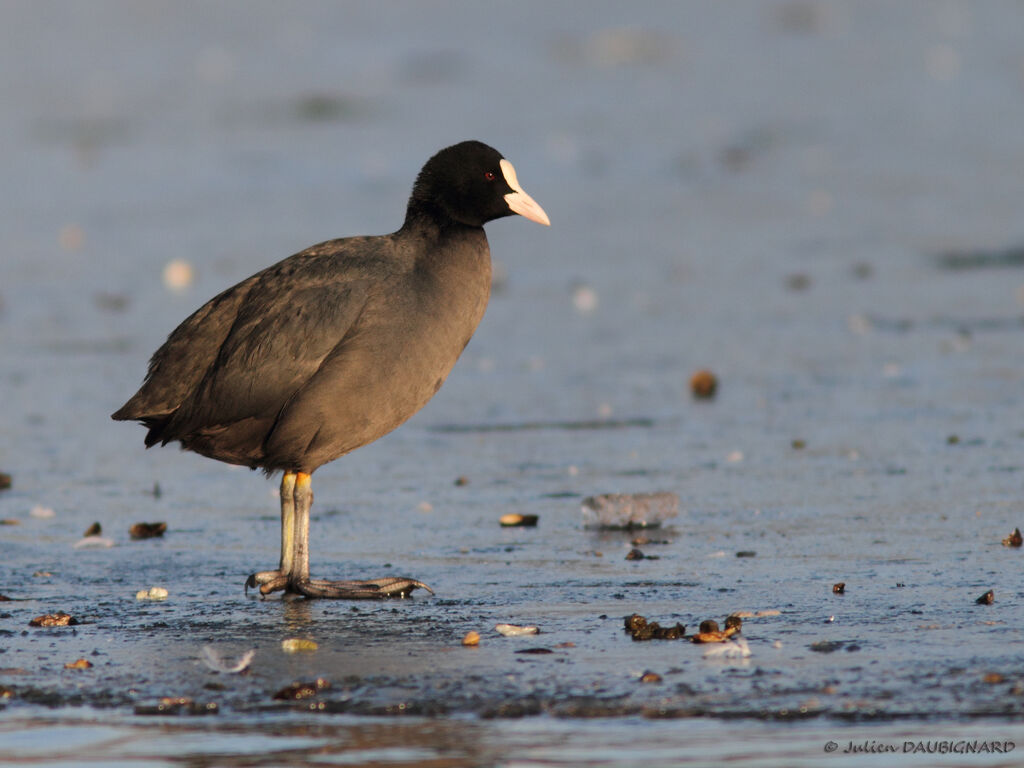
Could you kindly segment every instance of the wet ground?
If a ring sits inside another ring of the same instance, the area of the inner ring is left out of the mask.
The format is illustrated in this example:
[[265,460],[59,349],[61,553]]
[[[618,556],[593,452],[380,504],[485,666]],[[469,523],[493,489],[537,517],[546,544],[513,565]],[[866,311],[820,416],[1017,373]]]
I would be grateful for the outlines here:
[[[849,743],[894,747],[908,765],[937,759],[907,743],[1024,743],[1021,550],[1000,543],[1024,518],[1022,413],[1024,82],[1020,6],[1009,3],[528,4],[242,5],[8,3],[0,36],[3,268],[0,286],[0,467],[13,481],[0,495],[0,602],[0,764],[439,765],[704,764],[732,760],[761,765],[884,764]],[[508,219],[488,227],[500,277],[485,321],[449,381],[427,408],[396,433],[316,473],[312,555],[314,576],[414,575],[437,592],[379,604],[262,600],[241,590],[247,573],[277,563],[276,482],[171,449],[142,451],[142,429],[107,418],[138,386],[149,354],[188,312],[227,285],[314,241],[397,228],[414,173],[435,149],[469,136],[488,140],[515,162],[522,184],[551,214],[551,230]],[[596,493],[678,492],[682,513],[638,548],[651,558],[626,560],[636,533],[585,530],[581,499]],[[631,641],[621,620],[632,613],[689,629],[737,611],[761,612],[742,626],[750,657],[706,658],[705,647],[678,640]],[[215,673],[200,661],[205,646],[230,659],[255,650],[245,674]],[[942,764],[1009,765],[1019,754],[953,752]],[[701,367],[720,377],[715,399],[693,400],[688,380]],[[274,699],[288,684],[322,678],[331,685],[300,701]],[[162,273],[173,258],[191,263],[194,281],[172,291]],[[30,619],[63,610],[79,621],[69,628],[30,628]],[[539,625],[538,636],[505,639],[491,629],[499,622]],[[165,520],[164,537],[132,541],[131,524]],[[114,546],[74,548],[93,521]],[[538,514],[537,528],[500,528],[505,513]],[[315,640],[318,650],[285,654],[286,638]],[[152,585],[169,590],[162,603],[135,599]],[[482,634],[477,648],[460,645],[469,630]]]

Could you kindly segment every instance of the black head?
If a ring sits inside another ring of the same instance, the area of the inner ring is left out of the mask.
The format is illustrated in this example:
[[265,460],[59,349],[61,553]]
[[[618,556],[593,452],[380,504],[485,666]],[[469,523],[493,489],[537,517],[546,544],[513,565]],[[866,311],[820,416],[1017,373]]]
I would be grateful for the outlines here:
[[448,220],[475,227],[501,217],[517,214],[546,225],[550,223],[542,208],[519,186],[513,165],[494,149],[478,141],[466,141],[441,150],[426,163],[417,178],[410,198],[407,219],[422,216],[430,217],[441,223]]

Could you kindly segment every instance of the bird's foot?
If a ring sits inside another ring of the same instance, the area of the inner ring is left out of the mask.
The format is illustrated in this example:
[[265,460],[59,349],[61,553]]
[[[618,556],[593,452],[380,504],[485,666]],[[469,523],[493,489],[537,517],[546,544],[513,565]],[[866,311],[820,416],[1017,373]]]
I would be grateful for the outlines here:
[[288,590],[312,598],[357,599],[382,599],[394,597],[407,597],[414,589],[421,588],[434,595],[432,589],[421,581],[403,577],[385,577],[377,579],[345,581],[334,581],[319,579],[302,580],[289,585]]
[[257,572],[250,575],[245,582],[245,590],[247,594],[249,588],[253,588],[258,587],[261,595],[265,596],[273,592],[285,590],[288,586],[289,580],[288,575],[278,570]]

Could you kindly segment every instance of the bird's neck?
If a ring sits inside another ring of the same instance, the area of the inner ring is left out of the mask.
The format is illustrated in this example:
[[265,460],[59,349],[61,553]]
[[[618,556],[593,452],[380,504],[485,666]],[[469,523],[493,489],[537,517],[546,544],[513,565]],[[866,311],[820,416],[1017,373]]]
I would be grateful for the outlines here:
[[412,199],[409,204],[404,222],[399,232],[424,236],[431,240],[440,240],[463,233],[482,231],[482,226],[472,226],[455,220],[439,207],[426,201]]

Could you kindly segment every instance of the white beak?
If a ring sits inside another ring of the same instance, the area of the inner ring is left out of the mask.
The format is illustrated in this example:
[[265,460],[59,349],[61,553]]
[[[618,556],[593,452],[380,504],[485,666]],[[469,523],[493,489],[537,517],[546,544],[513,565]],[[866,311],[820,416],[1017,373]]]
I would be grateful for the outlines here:
[[513,165],[505,159],[500,159],[500,168],[507,183],[513,191],[505,195],[504,198],[510,210],[530,220],[546,226],[550,226],[550,221],[547,215],[538,203],[531,198],[519,185]]

